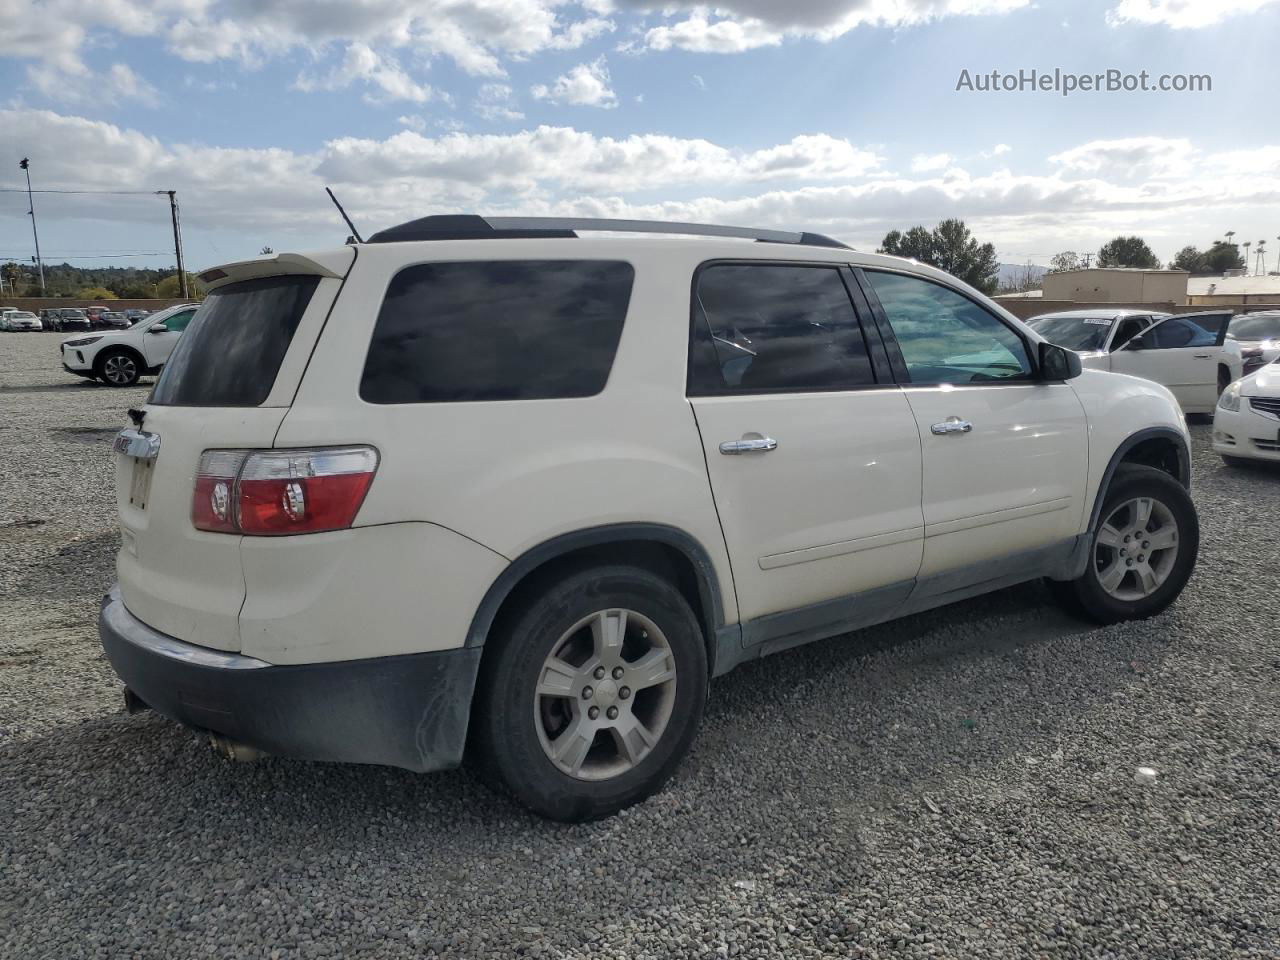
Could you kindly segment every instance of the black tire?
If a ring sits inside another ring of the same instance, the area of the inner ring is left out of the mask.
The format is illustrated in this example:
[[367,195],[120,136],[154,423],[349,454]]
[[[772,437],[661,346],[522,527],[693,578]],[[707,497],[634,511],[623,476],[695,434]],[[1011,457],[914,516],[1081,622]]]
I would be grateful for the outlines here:
[[[1091,531],[1087,565],[1083,575],[1070,582],[1050,582],[1051,591],[1067,611],[1104,625],[1152,617],[1162,612],[1178,598],[1193,572],[1198,552],[1199,538],[1198,516],[1188,491],[1175,479],[1163,471],[1152,467],[1124,464],[1117,471],[1106,492],[1097,528]],[[1099,581],[1097,559],[1097,538],[1103,522],[1120,505],[1139,497],[1160,501],[1168,509],[1177,527],[1178,549],[1165,580],[1150,594],[1139,599],[1120,599],[1108,593]]]
[[1231,383],[1231,376],[1228,368],[1224,366],[1219,366],[1217,378],[1217,395],[1220,396]]
[[117,348],[104,351],[94,360],[94,375],[105,384],[114,387],[129,387],[135,385],[144,372],[144,364],[140,357],[133,351]]
[[[663,786],[692,746],[705,704],[708,681],[707,653],[700,625],[683,596],[669,582],[642,568],[608,565],[579,571],[535,589],[516,610],[502,617],[487,641],[473,711],[470,759],[490,783],[506,788],[523,804],[547,818],[567,822],[579,822],[609,816],[652,795]],[[664,634],[676,667],[674,697],[666,726],[650,749],[630,769],[606,779],[580,780],[557,767],[541,744],[534,692],[546,660],[573,625],[599,611],[619,608],[637,613],[652,622]]]

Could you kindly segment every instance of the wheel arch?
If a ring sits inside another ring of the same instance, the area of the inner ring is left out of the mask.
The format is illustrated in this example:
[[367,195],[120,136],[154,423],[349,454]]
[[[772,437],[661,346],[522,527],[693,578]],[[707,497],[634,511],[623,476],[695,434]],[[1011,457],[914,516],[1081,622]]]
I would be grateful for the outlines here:
[[1096,492],[1087,529],[1091,532],[1096,529],[1107,492],[1117,471],[1125,464],[1136,464],[1160,469],[1172,476],[1190,491],[1191,483],[1190,452],[1185,436],[1171,427],[1151,427],[1137,431],[1122,441],[1112,455]]
[[653,523],[620,523],[589,528],[558,535],[524,552],[505,568],[487,590],[474,615],[464,643],[468,647],[482,647],[500,616],[540,583],[586,565],[614,563],[630,563],[669,578],[689,602],[702,627],[710,660],[714,660],[717,633],[725,627],[724,598],[710,555],[697,539],[679,528]]
[[93,360],[93,368],[95,372],[99,371],[106,358],[115,353],[126,353],[132,356],[139,365],[140,372],[145,372],[148,366],[145,358],[137,348],[129,344],[111,344],[96,353]]

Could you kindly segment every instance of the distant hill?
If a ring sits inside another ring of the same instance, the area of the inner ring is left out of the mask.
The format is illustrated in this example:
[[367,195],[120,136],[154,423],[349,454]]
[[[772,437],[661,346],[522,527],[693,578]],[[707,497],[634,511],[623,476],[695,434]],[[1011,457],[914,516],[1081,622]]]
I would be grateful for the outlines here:
[[998,283],[1002,286],[1012,283],[1029,275],[1037,281],[1049,272],[1049,268],[1032,264],[1013,264],[1001,263],[999,266]]

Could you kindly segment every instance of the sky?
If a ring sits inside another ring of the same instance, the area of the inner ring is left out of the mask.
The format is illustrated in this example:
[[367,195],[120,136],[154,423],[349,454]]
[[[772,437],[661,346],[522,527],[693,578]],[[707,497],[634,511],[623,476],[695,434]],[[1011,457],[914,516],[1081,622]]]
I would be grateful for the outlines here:
[[[1205,246],[1224,236],[1271,243],[1270,267],[1280,264],[1280,76],[1273,53],[1280,38],[1280,0],[723,0],[715,8],[677,0],[106,0],[0,0],[0,191],[26,190],[18,160],[29,156],[35,189],[96,192],[36,194],[37,221],[45,262],[154,266],[174,263],[167,200],[153,191],[177,190],[188,267],[197,270],[259,253],[333,246],[347,234],[322,189],[332,187],[363,234],[431,213],[594,216],[684,220],[825,232],[869,251],[890,231],[958,216],[1007,263],[1046,263],[1060,250],[1093,251],[1117,234],[1141,234],[1165,261],[1185,245]],[[1198,90],[989,90],[984,77],[1032,71],[1081,75],[1208,76]],[[0,192],[0,260],[29,258],[33,251],[26,192]]]

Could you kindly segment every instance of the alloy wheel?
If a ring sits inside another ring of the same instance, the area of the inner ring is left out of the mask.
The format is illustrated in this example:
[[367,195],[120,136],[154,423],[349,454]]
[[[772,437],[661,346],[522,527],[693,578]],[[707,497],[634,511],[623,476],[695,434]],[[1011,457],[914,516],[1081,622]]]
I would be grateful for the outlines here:
[[114,385],[127,385],[136,380],[138,375],[136,361],[126,354],[116,354],[107,358],[103,365],[103,376]]
[[675,656],[665,635],[652,620],[630,609],[605,609],[582,618],[559,637],[541,667],[533,699],[534,720],[543,752],[561,772],[578,779],[599,781],[616,777],[636,767],[656,747],[672,716],[677,681]]
[[1139,497],[1120,503],[1113,508],[1100,527],[1095,543],[1095,571],[1099,584],[1106,593],[1118,600],[1129,601],[1141,600],[1153,594],[1168,578],[1177,560],[1179,540],[1177,523],[1171,510],[1159,500],[1149,497]]

